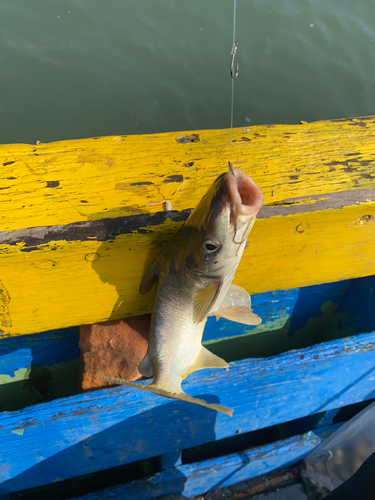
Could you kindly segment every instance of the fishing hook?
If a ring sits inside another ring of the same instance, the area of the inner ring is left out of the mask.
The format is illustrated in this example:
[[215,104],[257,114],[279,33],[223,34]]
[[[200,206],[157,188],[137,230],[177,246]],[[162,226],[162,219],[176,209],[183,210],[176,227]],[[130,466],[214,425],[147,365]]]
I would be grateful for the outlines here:
[[239,70],[239,65],[237,64],[236,66],[236,70],[234,70],[234,66],[236,53],[237,51],[238,45],[236,41],[234,41],[233,44],[231,52],[231,56],[230,73],[231,77],[233,80],[237,79]]

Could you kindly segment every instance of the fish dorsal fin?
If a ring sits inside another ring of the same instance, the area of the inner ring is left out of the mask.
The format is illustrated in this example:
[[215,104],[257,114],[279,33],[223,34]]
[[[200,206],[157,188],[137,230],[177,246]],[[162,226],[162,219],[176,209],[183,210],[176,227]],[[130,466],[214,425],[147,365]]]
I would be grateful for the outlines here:
[[207,368],[223,368],[228,369],[229,367],[228,363],[224,360],[211,352],[203,346],[201,346],[201,349],[197,357],[192,365],[182,377],[183,379],[189,374],[196,371]]
[[197,324],[204,320],[210,311],[216,300],[219,294],[220,289],[222,285],[222,281],[216,281],[203,289],[199,291],[194,295],[193,302],[193,320],[194,324]]
[[141,282],[140,288],[139,290],[142,295],[144,295],[148,293],[153,287],[156,283],[158,278],[159,272],[159,264],[158,259],[155,259],[154,261],[148,269]]
[[169,398],[174,399],[180,400],[195,404],[206,407],[213,410],[224,413],[227,415],[232,416],[233,414],[233,409],[217,404],[211,404],[202,399],[192,397],[184,393],[180,388],[178,392],[171,392],[164,389],[153,383],[148,385],[142,384],[138,384],[126,381],[122,379],[108,377],[97,374],[94,376],[111,383],[129,386],[135,389],[141,390],[152,393]]
[[259,325],[263,320],[257,315],[253,313],[251,308],[248,307],[236,306],[224,309],[219,309],[213,312],[217,320],[221,317],[229,320],[235,322],[247,325]]

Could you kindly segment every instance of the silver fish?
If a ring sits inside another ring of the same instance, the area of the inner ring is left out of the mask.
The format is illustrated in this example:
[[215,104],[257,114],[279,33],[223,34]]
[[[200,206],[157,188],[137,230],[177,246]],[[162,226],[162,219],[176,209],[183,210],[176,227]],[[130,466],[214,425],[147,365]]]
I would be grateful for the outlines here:
[[129,382],[120,379],[98,376],[105,380],[126,385],[163,396],[198,404],[232,416],[233,410],[218,404],[210,404],[203,400],[189,396],[181,389],[181,382],[189,373],[206,368],[219,367],[228,368],[228,364],[205,348],[201,343],[207,317],[211,315],[250,325],[258,325],[262,320],[252,312],[249,294],[242,288],[231,283],[247,243],[247,238],[254,224],[256,216],[263,203],[263,197],[260,189],[241,169],[234,169],[229,163],[229,170],[216,179],[186,222],[161,252],[148,270],[141,283],[140,294],[146,294],[157,284],[150,329],[148,350],[138,369],[144,377],[154,377],[149,385]]

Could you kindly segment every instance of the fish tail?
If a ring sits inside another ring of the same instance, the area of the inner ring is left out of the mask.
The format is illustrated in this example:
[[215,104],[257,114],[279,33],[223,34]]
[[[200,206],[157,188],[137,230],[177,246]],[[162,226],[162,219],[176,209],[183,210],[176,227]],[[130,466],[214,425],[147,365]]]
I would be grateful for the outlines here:
[[214,404],[209,403],[202,399],[192,397],[188,395],[181,390],[181,392],[171,392],[157,386],[152,383],[148,385],[130,382],[122,379],[104,376],[99,374],[95,374],[95,378],[96,377],[111,383],[128,386],[132,388],[149,392],[165,397],[184,401],[206,407],[215,411],[221,412],[229,416],[233,416],[233,409],[218,404]]

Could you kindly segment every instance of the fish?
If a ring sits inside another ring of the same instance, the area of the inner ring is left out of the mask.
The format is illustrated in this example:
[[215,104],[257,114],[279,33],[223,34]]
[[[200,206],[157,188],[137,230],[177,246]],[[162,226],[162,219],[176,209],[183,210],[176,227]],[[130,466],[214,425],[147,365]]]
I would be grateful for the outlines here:
[[155,285],[156,291],[150,327],[148,351],[139,366],[139,372],[145,377],[154,377],[150,384],[135,383],[116,378],[97,375],[101,379],[159,395],[200,405],[232,416],[233,409],[217,404],[211,404],[202,399],[191,397],[182,390],[181,383],[190,373],[207,368],[229,368],[228,363],[212,353],[201,344],[207,317],[213,316],[248,325],[259,325],[262,319],[252,312],[250,296],[247,291],[231,283],[247,243],[247,239],[263,202],[262,191],[241,169],[233,168],[230,162],[228,170],[216,179],[183,225],[163,249],[148,269],[140,285],[140,294],[148,294]]

